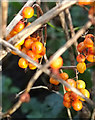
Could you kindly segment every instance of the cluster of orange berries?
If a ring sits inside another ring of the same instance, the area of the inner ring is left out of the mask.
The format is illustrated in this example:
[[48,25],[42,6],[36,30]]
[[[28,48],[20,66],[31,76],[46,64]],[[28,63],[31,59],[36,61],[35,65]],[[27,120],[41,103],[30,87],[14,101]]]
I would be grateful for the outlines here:
[[[35,33],[29,36],[24,40],[23,40],[19,43],[15,47],[21,51],[26,54],[30,57],[35,61],[38,63],[39,61],[38,59],[42,57],[45,53],[46,52],[46,48],[44,46],[40,41],[40,37]],[[26,27],[30,25],[31,24],[30,22],[26,23],[26,26],[25,24],[24,19],[27,19],[32,17],[34,13],[34,11],[33,7],[25,7],[22,11],[23,20],[20,20],[14,27],[11,32],[10,32],[6,38],[6,40],[8,40],[24,29]],[[24,58],[20,58],[18,62],[19,67],[24,68],[24,69],[28,67],[28,65],[31,70],[32,70],[36,69],[36,65],[35,67],[34,65],[30,63],[26,60]],[[16,53],[12,51],[11,53],[15,55],[17,55]]]
[[84,73],[85,69],[86,71],[86,66],[85,62],[86,58],[89,62],[95,62],[95,46],[93,41],[95,38],[95,36],[91,34],[87,34],[85,37],[84,41],[79,43],[77,47],[77,49],[80,53],[77,57],[76,59],[78,63],[77,65],[77,69],[80,73]]
[[[82,106],[82,101],[86,101],[85,100],[72,91],[71,90],[71,89],[65,86],[65,90],[68,91],[64,94],[63,99],[63,103],[66,108],[71,108],[71,105],[75,111],[78,111],[82,109],[83,105]],[[86,87],[86,85],[84,81],[83,80],[79,80],[75,81],[74,79],[69,79],[69,77],[67,73],[64,72],[59,74],[60,78],[64,80],[73,87],[77,88],[85,97],[89,98],[90,96],[90,94],[88,90],[84,88]],[[49,81],[50,81],[51,84],[58,85],[59,83],[60,82],[51,77]]]
[[[82,101],[86,101],[68,88],[66,86],[65,89],[67,92],[64,94],[63,99],[63,103],[65,107],[70,108],[71,108],[71,105],[75,111],[78,111],[82,109],[83,105],[82,106]],[[66,82],[72,86],[78,89],[85,97],[89,98],[90,96],[90,94],[88,90],[84,88],[86,87],[86,86],[84,81],[82,80],[78,80],[76,81],[72,79],[68,79]]]

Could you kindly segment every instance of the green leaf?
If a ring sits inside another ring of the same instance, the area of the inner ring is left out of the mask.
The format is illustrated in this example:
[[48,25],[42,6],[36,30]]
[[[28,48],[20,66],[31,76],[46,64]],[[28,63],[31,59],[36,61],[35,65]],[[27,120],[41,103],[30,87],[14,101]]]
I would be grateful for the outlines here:
[[91,74],[91,69],[87,69],[83,74],[79,74],[79,79],[84,80],[86,84],[86,88],[88,88],[88,89],[92,87]]

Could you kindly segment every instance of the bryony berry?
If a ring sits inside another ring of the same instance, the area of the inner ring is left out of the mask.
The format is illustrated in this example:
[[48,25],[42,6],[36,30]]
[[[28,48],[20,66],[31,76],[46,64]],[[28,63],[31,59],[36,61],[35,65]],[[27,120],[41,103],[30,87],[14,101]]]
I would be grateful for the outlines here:
[[86,69],[86,65],[83,61],[82,63],[78,63],[77,65],[77,69],[80,73],[84,73],[84,72]]
[[34,11],[33,7],[25,7],[22,11],[22,16],[25,18],[30,18],[34,15]]
[[[76,81],[72,79],[67,79],[66,82],[71,85],[71,86],[76,88]],[[71,91],[71,89],[65,86],[65,90],[67,91]]]
[[58,83],[60,82],[51,77],[49,80],[50,83],[56,85],[60,84]]
[[53,69],[57,69],[61,68],[63,64],[63,61],[62,57],[58,57],[58,58],[52,61],[50,65],[51,68]]
[[22,58],[20,58],[18,62],[19,67],[24,69],[28,67],[28,61],[26,59]]
[[72,102],[72,106],[75,111],[77,111],[81,110],[83,106],[81,101],[79,100],[75,100]]
[[[90,98],[90,94],[88,90],[83,88],[78,90],[85,96],[85,97]],[[82,101],[84,101],[86,100],[81,97],[78,98]]]

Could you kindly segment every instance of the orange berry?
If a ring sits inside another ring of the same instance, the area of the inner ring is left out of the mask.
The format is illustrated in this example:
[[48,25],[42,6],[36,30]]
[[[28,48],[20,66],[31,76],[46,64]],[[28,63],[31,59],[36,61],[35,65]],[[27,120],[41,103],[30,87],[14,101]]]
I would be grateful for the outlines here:
[[10,33],[6,36],[6,41],[7,41],[13,37]]
[[25,68],[29,67],[28,66],[28,61],[23,58],[20,58],[18,62],[19,67],[24,69]]
[[28,50],[27,53],[27,55],[33,59],[36,59],[36,55],[35,54],[32,50]]
[[20,21],[19,21],[13,29],[13,30],[17,32],[17,33],[23,30],[25,26],[24,22]]
[[21,50],[22,52],[26,54],[28,50],[27,48],[23,47]]
[[46,52],[46,48],[44,46],[43,49],[41,53],[40,54],[36,54],[36,58],[41,58],[43,55],[44,57],[44,55]]
[[88,55],[91,54],[95,55],[95,46],[88,48]]
[[77,69],[80,73],[84,73],[84,72],[86,69],[86,65],[83,61],[82,63],[78,63],[77,65]]
[[78,80],[76,81],[77,87],[77,89],[85,88],[86,86],[85,82],[82,80]]
[[78,4],[81,5],[92,5],[93,1],[94,0],[78,0]]
[[71,99],[74,100],[78,100],[79,98],[79,97],[75,92],[71,91]]
[[71,93],[70,92],[66,92],[63,97],[63,100],[67,102],[71,102]]
[[[85,96],[85,97],[90,98],[90,94],[88,90],[83,88],[78,90]],[[81,101],[85,101],[85,99],[83,99],[83,98],[79,96],[79,98]]]
[[51,68],[54,69],[60,69],[58,68],[62,67],[63,63],[63,61],[62,57],[58,57],[58,58],[52,61],[50,65]]
[[29,103],[28,102],[30,101],[30,97],[29,93],[25,92],[20,96],[20,101],[23,102]]
[[60,84],[58,83],[60,82],[51,77],[49,80],[50,83],[56,85]]
[[94,43],[93,43],[92,39],[88,38],[84,40],[84,43],[85,47],[89,47],[87,48],[92,47],[93,47]]
[[28,49],[30,49],[33,42],[34,41],[30,38],[29,38],[25,40],[24,46]]
[[60,77],[64,80],[67,80],[69,77],[67,73],[63,72],[64,73],[60,73]]
[[72,106],[75,111],[77,111],[81,110],[83,106],[81,101],[80,100],[76,100],[72,102]]
[[[13,46],[19,50],[21,50],[21,45],[17,44],[19,45]],[[18,54],[13,51],[11,51],[12,54],[16,55]]]
[[34,42],[32,45],[32,51],[36,54],[40,54],[43,50],[43,44],[42,43],[37,41],[38,42]]
[[[29,68],[32,70],[36,69],[37,67],[31,63],[29,63]],[[34,61],[38,63],[38,59],[37,59]]]
[[[71,86],[76,88],[76,81],[72,79],[67,79],[66,82],[71,85]],[[71,89],[65,86],[65,90],[67,91],[71,91]]]
[[9,33],[13,36],[17,34],[17,33],[14,29]]
[[84,42],[80,42],[77,47],[77,49],[81,54],[82,52],[85,48]]
[[67,108],[71,108],[71,102],[69,102],[63,101],[63,105]]
[[95,55],[90,54],[87,56],[87,60],[90,62],[95,62]]
[[33,7],[25,7],[22,11],[22,16],[25,18],[30,18],[34,15],[34,11]]
[[79,54],[76,59],[78,63],[79,62],[84,62],[85,60],[85,56],[81,54]]

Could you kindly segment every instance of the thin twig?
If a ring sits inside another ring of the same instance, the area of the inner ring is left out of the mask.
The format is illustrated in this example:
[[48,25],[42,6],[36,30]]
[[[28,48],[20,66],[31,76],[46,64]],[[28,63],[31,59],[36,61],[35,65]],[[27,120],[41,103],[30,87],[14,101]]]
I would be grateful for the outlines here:
[[[68,27],[66,22],[64,12],[62,12],[59,14],[62,26],[65,34],[66,40],[67,42],[70,38],[70,36],[68,31]],[[72,56],[72,59],[70,59],[71,63],[71,65],[75,65],[75,60],[73,50],[71,45],[69,49],[68,49],[70,57],[71,58]]]
[[[74,37],[75,33],[72,21],[71,15],[68,7],[65,11],[65,12],[67,19],[68,25],[70,29],[71,35],[71,37]],[[77,44],[78,46],[77,40],[74,44],[76,49],[76,55],[79,54],[77,50]]]
[[[36,87],[32,87],[31,90],[40,89],[44,89],[49,90],[48,87],[44,86],[34,86]],[[22,90],[24,91],[20,91],[18,94],[17,93],[15,98],[18,98],[21,94],[25,92],[26,89]],[[63,95],[57,91],[53,90],[50,92],[53,92],[61,96],[62,98],[63,96]]]

